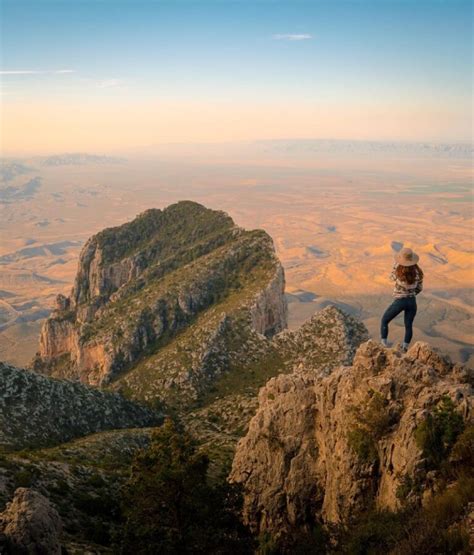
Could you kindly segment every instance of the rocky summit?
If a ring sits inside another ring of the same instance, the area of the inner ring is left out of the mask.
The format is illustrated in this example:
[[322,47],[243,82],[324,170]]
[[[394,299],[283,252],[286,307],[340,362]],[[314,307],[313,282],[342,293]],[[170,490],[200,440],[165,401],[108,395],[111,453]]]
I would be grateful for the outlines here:
[[129,223],[103,231],[91,238],[83,248],[72,293],[68,298],[59,296],[54,311],[42,329],[38,354],[34,362],[35,369],[48,375],[73,379],[97,386],[123,380],[122,390],[149,389],[167,390],[171,396],[184,389],[194,397],[212,380],[216,368],[225,369],[225,359],[219,360],[221,344],[231,341],[229,334],[233,327],[242,325],[264,336],[272,336],[286,327],[286,308],[282,267],[275,255],[271,238],[263,231],[246,231],[236,226],[227,214],[188,201],[176,203],[163,210],[148,210]]
[[385,349],[372,340],[360,345],[351,366],[340,366],[328,374],[304,370],[272,378],[259,393],[259,405],[246,436],[238,444],[230,479],[243,485],[245,493],[244,515],[247,521],[257,533],[273,533],[276,537],[296,528],[314,525],[317,521],[329,524],[348,524],[373,504],[380,509],[398,510],[407,499],[423,498],[430,495],[436,474],[433,458],[438,456],[423,445],[422,434],[427,422],[451,419],[461,428],[473,418],[472,388],[473,376],[470,370],[460,365],[454,365],[424,343],[416,342],[406,354],[392,349]]

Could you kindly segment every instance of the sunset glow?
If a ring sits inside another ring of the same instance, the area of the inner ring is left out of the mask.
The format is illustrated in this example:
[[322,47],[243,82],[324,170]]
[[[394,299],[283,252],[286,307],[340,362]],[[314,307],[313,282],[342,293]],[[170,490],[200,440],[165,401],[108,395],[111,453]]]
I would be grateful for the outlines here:
[[290,138],[325,138],[456,141],[471,140],[471,95],[470,2],[456,0],[449,2],[259,2],[126,2],[122,1],[86,2],[3,0],[2,58],[0,71],[2,108],[2,147],[5,154],[40,153],[97,148],[108,151],[173,142],[225,142],[239,140]]

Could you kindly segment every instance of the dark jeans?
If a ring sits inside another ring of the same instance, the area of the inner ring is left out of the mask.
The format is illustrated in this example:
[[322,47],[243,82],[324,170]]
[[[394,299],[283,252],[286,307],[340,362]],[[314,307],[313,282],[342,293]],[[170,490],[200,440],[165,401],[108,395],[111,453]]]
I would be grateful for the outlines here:
[[399,298],[394,300],[384,313],[381,322],[381,339],[387,339],[388,335],[388,324],[398,315],[404,310],[404,318],[405,332],[404,343],[409,344],[412,338],[413,332],[412,326],[417,310],[416,297],[406,297],[404,298]]

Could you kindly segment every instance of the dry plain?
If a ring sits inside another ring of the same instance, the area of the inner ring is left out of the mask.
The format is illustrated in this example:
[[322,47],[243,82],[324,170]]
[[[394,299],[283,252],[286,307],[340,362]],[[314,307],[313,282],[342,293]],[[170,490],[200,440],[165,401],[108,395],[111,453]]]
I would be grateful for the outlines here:
[[[88,237],[105,227],[121,224],[149,207],[163,207],[177,200],[191,199],[229,213],[243,228],[264,228],[274,239],[276,250],[285,267],[291,327],[298,326],[315,311],[331,302],[362,318],[373,337],[377,338],[379,317],[391,299],[391,285],[388,278],[394,254],[404,245],[417,250],[426,277],[415,325],[415,339],[425,340],[449,353],[452,359],[474,365],[473,292],[474,275],[473,254],[472,151],[469,145],[448,145],[339,142],[335,141],[264,141],[238,145],[176,146],[145,149],[139,152],[122,153],[120,158],[69,155],[41,158],[3,159],[0,188],[0,359],[23,365],[30,361],[36,350],[39,331],[57,293],[70,292],[81,246]],[[392,324],[390,339],[395,342],[402,340],[401,317]]]

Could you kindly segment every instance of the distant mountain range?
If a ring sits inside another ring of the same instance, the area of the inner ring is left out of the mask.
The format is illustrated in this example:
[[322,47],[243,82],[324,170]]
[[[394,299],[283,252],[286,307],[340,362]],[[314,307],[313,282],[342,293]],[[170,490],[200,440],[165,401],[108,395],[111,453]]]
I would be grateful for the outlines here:
[[40,158],[40,161],[43,166],[59,166],[76,165],[99,164],[119,164],[125,162],[124,158],[101,155],[97,155],[84,153],[67,153],[50,156],[45,158]]
[[470,143],[405,142],[389,141],[364,141],[311,139],[289,140],[272,140],[256,141],[255,144],[259,151],[290,154],[317,153],[348,155],[361,155],[370,154],[377,155],[400,156],[428,158],[441,158],[470,159],[474,151],[474,146]]

